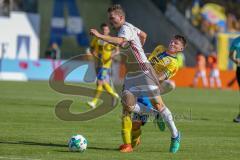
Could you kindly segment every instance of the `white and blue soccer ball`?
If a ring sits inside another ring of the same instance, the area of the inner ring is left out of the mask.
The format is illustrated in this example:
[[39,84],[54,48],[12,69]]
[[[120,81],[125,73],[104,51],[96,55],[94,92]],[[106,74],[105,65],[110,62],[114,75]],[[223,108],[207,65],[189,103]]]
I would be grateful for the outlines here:
[[69,150],[72,151],[84,152],[87,148],[87,143],[88,145],[86,138],[85,138],[81,135],[76,135],[72,136],[68,143]]

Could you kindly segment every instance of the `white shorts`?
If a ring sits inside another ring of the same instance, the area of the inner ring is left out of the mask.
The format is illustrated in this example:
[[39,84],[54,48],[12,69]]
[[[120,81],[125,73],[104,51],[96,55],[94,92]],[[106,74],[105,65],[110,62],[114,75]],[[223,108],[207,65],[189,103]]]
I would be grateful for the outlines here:
[[136,97],[144,96],[145,97],[152,97],[159,96],[160,94],[160,90],[156,83],[154,82],[153,78],[150,77],[152,76],[147,75],[142,72],[138,72],[136,75],[134,72],[134,75],[130,73],[128,73],[126,77],[125,77],[123,90],[127,90],[129,91]]
[[210,73],[210,77],[215,77],[213,78],[219,77],[219,70],[217,69],[212,69]]
[[204,71],[197,71],[195,75],[195,77],[206,77],[206,71],[202,70]]

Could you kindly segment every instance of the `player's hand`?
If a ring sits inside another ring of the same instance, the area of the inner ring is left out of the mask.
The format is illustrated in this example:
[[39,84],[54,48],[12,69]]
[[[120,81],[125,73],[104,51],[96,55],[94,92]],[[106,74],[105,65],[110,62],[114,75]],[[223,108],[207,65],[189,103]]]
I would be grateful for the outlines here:
[[100,36],[100,33],[95,29],[90,29],[90,35],[92,35],[98,37]]

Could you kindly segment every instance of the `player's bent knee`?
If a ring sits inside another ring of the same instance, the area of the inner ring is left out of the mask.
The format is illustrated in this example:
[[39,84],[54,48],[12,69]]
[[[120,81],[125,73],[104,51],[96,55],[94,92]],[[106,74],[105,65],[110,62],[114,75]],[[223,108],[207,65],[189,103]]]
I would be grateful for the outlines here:
[[165,80],[167,81],[164,81],[161,83],[162,89],[160,92],[161,92],[161,95],[165,94],[170,92],[176,88],[176,86],[174,82],[170,80]]

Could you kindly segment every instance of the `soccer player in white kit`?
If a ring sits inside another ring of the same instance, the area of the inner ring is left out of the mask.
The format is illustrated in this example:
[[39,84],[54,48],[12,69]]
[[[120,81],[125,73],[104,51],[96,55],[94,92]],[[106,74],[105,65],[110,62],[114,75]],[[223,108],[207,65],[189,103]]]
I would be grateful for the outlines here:
[[[136,59],[141,70],[137,72],[128,74],[125,79],[122,96],[123,113],[122,120],[122,136],[124,144],[120,146],[120,152],[132,152],[133,150],[131,144],[131,130],[132,126],[131,113],[133,112],[137,112],[135,107],[136,103],[136,97],[142,96],[146,96],[151,98],[151,102],[155,108],[160,114],[163,118],[167,124],[172,133],[170,151],[174,153],[178,151],[180,143],[180,136],[178,131],[173,121],[172,115],[168,108],[164,104],[160,96],[161,85],[159,83],[159,79],[164,79],[164,74],[157,75],[151,65],[146,56],[142,47],[146,40],[147,35],[142,31],[136,27],[129,23],[125,21],[125,14],[123,10],[120,5],[112,5],[108,10],[108,15],[111,25],[118,31],[118,35],[115,37],[100,34],[96,29],[90,29],[90,33],[95,36],[101,39],[110,43],[116,44],[123,48],[129,47],[135,58]],[[127,69],[132,69],[133,65],[132,67]]]

